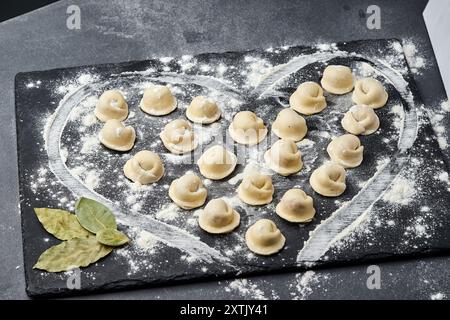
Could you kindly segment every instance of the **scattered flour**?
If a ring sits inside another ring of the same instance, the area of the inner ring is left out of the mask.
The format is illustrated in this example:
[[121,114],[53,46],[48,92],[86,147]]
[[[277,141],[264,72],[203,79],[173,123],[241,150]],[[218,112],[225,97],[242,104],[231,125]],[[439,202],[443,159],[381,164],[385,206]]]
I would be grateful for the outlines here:
[[172,203],[166,206],[155,214],[156,219],[162,220],[165,221],[170,221],[174,220],[179,216],[180,210],[175,204]]
[[319,280],[317,274],[313,271],[310,270],[303,273],[298,274],[295,276],[296,280],[295,289],[297,290],[297,294],[295,294],[293,298],[296,300],[304,300],[310,295],[313,293],[313,287],[311,287],[319,282]]
[[393,182],[389,190],[384,194],[383,199],[384,200],[393,204],[406,205],[410,203],[414,200],[413,198],[416,193],[414,186],[414,181],[411,181],[403,177],[399,176]]
[[430,297],[431,300],[441,300],[446,299],[446,295],[443,293],[433,293],[435,294],[431,294]]
[[403,43],[403,47],[406,58],[411,70],[414,74],[420,74],[422,70],[426,67],[427,63],[424,57],[423,57],[419,55],[418,54],[417,46],[410,40],[408,40]]
[[152,235],[152,234],[144,230],[138,234],[136,241],[137,246],[142,250],[145,251],[152,251],[157,243],[157,241]]
[[229,292],[233,291],[239,293],[242,297],[247,298],[259,300],[267,300],[267,296],[266,298],[264,291],[258,288],[258,286],[249,280],[247,279],[237,279],[232,281],[231,281],[227,287],[226,286],[224,291]]

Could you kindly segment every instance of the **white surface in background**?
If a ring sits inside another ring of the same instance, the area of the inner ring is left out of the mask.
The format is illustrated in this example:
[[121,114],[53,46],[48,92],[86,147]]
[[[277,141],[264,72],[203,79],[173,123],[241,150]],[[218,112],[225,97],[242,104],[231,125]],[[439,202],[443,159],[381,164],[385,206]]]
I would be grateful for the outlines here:
[[447,95],[450,94],[450,43],[449,39],[450,27],[450,1],[446,0],[430,0],[423,14],[428,31],[436,57],[444,84],[446,89]]

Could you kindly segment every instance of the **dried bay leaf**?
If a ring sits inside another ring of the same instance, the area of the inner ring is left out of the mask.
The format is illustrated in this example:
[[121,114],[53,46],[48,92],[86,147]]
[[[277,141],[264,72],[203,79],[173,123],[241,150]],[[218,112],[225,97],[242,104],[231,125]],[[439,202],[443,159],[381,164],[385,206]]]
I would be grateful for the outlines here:
[[68,240],[74,238],[82,238],[87,237],[92,234],[90,233],[80,225],[76,216],[64,210],[57,209],[43,208],[35,208],[34,210],[38,219],[46,231],[50,233],[60,240]]
[[117,229],[117,226],[115,218],[111,210],[102,204],[94,200],[87,198],[82,197],[76,202],[75,209],[76,215],[80,224],[86,229],[91,232],[96,234],[98,232],[103,229]]
[[91,236],[86,238],[74,238],[63,242],[48,249],[42,253],[37,262],[33,268],[44,270],[50,272],[56,272],[67,271],[77,267],[85,267],[95,262],[109,254],[113,249],[98,242],[95,237]]
[[96,237],[98,241],[99,242],[105,245],[112,246],[120,246],[129,242],[129,238],[123,233],[115,229],[104,229],[97,232]]

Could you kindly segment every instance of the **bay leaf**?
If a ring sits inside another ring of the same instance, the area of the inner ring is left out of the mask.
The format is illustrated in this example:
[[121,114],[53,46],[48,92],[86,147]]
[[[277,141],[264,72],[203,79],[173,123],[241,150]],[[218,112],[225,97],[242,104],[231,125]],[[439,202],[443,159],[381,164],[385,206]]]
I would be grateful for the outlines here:
[[95,237],[91,236],[86,238],[74,238],[63,242],[50,248],[43,252],[36,263],[33,268],[44,270],[50,272],[56,272],[67,271],[79,267],[85,267],[95,262],[109,254],[113,249],[98,242]]
[[87,237],[91,234],[80,225],[76,216],[64,210],[47,208],[35,208],[34,210],[38,219],[46,231],[50,233],[60,240],[68,240],[74,238],[82,238]]
[[104,205],[92,199],[82,197],[77,201],[75,205],[75,209],[76,215],[80,224],[86,229],[91,232],[95,234],[99,231],[103,229],[117,229],[117,226],[115,218],[111,210]]
[[129,238],[123,233],[115,229],[104,229],[97,232],[96,237],[97,241],[105,245],[112,246],[120,246],[125,244],[129,242]]

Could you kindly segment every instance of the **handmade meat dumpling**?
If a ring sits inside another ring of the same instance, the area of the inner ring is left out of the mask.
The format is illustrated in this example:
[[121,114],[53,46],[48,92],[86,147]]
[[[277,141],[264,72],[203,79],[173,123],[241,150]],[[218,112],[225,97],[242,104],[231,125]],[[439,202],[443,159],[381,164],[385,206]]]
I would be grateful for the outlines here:
[[183,119],[176,119],[166,124],[163,130],[160,134],[160,137],[164,145],[171,153],[178,154],[182,154],[190,152],[197,147],[197,142],[195,138],[193,129],[189,122]]
[[317,83],[313,82],[303,82],[291,96],[289,101],[291,108],[298,112],[302,114],[309,115],[318,113],[325,109],[327,105],[323,92],[322,88]]
[[231,232],[233,230],[239,225],[240,221],[240,217],[239,213],[232,208],[227,202],[220,198],[218,199],[214,199],[208,202],[203,211],[199,215],[199,226],[204,230],[210,233],[215,234],[219,234]]
[[105,122],[109,120],[114,119],[121,121],[127,118],[128,114],[128,106],[126,101],[121,92],[117,90],[107,90],[100,96],[95,108],[94,113],[95,115],[100,121]]
[[175,204],[182,208],[187,210],[196,208],[201,206],[205,203],[207,196],[207,191],[199,177],[192,173],[187,173],[179,178],[174,180],[171,184],[169,188],[169,197],[173,200]]
[[229,127],[229,133],[233,140],[241,144],[252,145],[258,144],[260,142],[264,139],[267,133],[267,129],[264,124],[263,120],[250,111],[242,111],[237,113],[234,117],[232,122]]
[[296,142],[302,140],[305,136],[307,132],[307,127],[305,119],[300,115],[296,112],[289,108],[285,108],[279,112],[272,126],[272,131],[280,138]]
[[321,82],[322,87],[327,91],[333,94],[341,95],[350,92],[354,87],[354,79],[352,71],[349,67],[340,65],[330,65],[325,68]]
[[246,244],[251,251],[257,254],[262,255],[270,255],[279,252],[283,247],[285,243],[285,238],[272,220],[266,219],[259,219],[256,223],[249,227],[245,235]]
[[333,163],[326,163],[317,169],[313,171],[309,181],[312,188],[318,193],[324,196],[331,197],[335,197],[341,195],[345,191],[346,187],[346,171],[341,165]]
[[219,180],[224,178],[231,174],[235,168],[237,162],[237,158],[234,154],[227,150],[222,146],[217,145],[212,147],[205,151],[199,159],[197,163],[199,167],[201,174],[205,177],[214,180]]
[[368,135],[374,133],[379,128],[380,122],[378,117],[372,108],[368,106],[362,105],[355,105],[350,108],[345,114],[341,122],[344,129],[348,132],[355,135]]
[[136,136],[135,131],[131,126],[126,126],[118,120],[112,119],[106,122],[101,130],[99,134],[99,139],[102,144],[108,148],[113,150],[120,151],[127,151],[131,149],[134,145],[135,140]]
[[281,200],[276,207],[276,213],[282,218],[290,222],[300,223],[307,222],[311,221],[314,216],[316,211],[314,207],[312,197],[308,196],[303,190],[294,188],[287,191],[283,196]]
[[221,112],[216,102],[203,96],[196,96],[192,101],[186,110],[186,115],[188,119],[195,123],[205,124],[209,124],[214,122],[218,120],[221,116]]
[[243,179],[237,190],[239,198],[244,202],[251,205],[262,205],[270,203],[272,201],[274,190],[271,177],[266,175],[261,174],[257,172],[253,172],[246,175]]
[[140,103],[140,108],[145,112],[151,115],[157,116],[161,116],[166,115],[170,113],[176,109],[177,105],[177,101],[171,91],[167,86],[161,85],[152,85],[145,90],[143,96]]
[[335,162],[341,165],[345,168],[352,168],[356,167],[360,165],[363,159],[363,153],[364,147],[362,146],[358,137],[354,135],[350,134],[345,134],[334,139],[330,142],[327,148],[327,151],[331,159]]
[[288,176],[301,170],[303,164],[300,151],[298,150],[297,146],[293,141],[281,139],[274,143],[272,147],[264,154],[265,161],[268,167],[280,174],[284,176]]
[[357,81],[355,85],[355,89],[352,96],[352,100],[357,104],[366,105],[374,109],[382,108],[387,102],[388,98],[388,94],[383,86],[380,81],[373,78],[365,78]]
[[142,150],[137,153],[130,159],[126,163],[124,167],[124,173],[127,178],[136,183],[144,185],[156,182],[161,179],[164,174],[164,167],[160,157],[155,153],[151,151],[146,150]]

